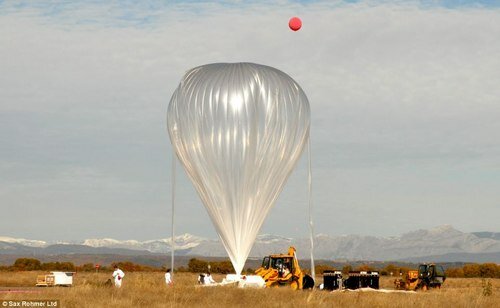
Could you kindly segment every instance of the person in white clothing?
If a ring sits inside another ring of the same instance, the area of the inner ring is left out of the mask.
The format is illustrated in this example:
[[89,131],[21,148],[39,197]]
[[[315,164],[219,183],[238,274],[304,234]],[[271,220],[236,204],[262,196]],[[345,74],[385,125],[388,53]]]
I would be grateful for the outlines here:
[[210,273],[209,273],[205,276],[204,283],[205,284],[209,284],[216,283],[212,277]]
[[165,274],[165,281],[167,285],[172,285],[173,283],[171,276],[170,269],[167,269],[166,273]]
[[115,265],[114,267],[114,271],[112,275],[112,276],[114,279],[115,287],[121,287],[123,279],[124,275],[125,276],[124,272]]
[[289,275],[290,273],[290,271],[286,265],[283,270],[283,277],[285,277]]

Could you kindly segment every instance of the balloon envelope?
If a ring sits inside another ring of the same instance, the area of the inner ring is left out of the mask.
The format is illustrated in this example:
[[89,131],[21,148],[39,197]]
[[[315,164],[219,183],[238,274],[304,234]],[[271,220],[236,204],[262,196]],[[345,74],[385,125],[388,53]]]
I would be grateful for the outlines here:
[[294,31],[298,31],[301,27],[302,26],[302,22],[300,18],[296,17],[292,17],[289,21],[289,25],[290,29]]
[[297,83],[285,73],[271,67],[250,63],[215,63],[194,68],[186,73],[172,97],[168,108],[167,119],[169,135],[177,155],[197,191],[238,274],[240,274],[260,228],[283,188],[288,178],[300,157],[309,136],[310,108],[306,95]]

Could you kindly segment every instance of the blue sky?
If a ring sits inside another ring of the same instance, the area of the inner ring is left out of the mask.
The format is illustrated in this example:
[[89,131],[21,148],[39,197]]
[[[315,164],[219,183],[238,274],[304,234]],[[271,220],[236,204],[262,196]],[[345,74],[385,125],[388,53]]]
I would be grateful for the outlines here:
[[[4,214],[0,220],[0,235],[51,240],[74,240],[96,237],[147,239],[169,237],[171,149],[166,131],[165,112],[172,93],[186,69],[207,63],[248,61],[274,66],[288,73],[301,84],[311,101],[315,224],[317,233],[395,235],[411,230],[450,224],[463,231],[497,230],[500,213],[500,103],[500,41],[499,1],[393,1],[375,2],[285,1],[270,5],[265,2],[148,2],[68,2],[60,4],[4,1],[0,3],[0,179],[0,205]],[[284,192],[260,231],[294,237],[307,237],[306,162],[301,159]],[[215,232],[187,177],[180,173],[178,231],[216,238]],[[304,23],[302,30],[293,33],[286,28],[289,17],[299,15]],[[62,228],[43,228],[48,223]]]
[[[131,26],[141,26],[154,24],[160,20],[163,13],[169,10],[179,10],[189,14],[206,14],[222,8],[239,10],[244,9],[252,10],[258,7],[281,7],[302,10],[319,5],[330,9],[352,7],[359,5],[374,6],[388,5],[417,7],[421,9],[466,9],[473,8],[494,9],[500,7],[500,1],[496,0],[457,1],[452,0],[402,1],[360,1],[356,0],[334,1],[277,1],[273,3],[266,1],[57,1],[53,2],[43,1],[0,1],[2,8],[1,14],[7,14],[24,12],[29,14],[52,18],[58,18],[62,21],[67,18],[66,22],[77,23],[100,23],[108,25]],[[81,10],[87,11],[90,7],[93,10],[75,17],[74,12]],[[101,14],[95,14],[98,10]]]

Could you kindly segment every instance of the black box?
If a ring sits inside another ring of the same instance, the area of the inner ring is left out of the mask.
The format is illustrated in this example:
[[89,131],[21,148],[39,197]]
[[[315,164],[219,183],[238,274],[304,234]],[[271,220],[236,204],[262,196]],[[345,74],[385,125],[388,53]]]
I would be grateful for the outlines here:
[[379,289],[379,271],[351,271],[348,278],[344,282],[345,288],[354,290],[360,288],[367,288]]

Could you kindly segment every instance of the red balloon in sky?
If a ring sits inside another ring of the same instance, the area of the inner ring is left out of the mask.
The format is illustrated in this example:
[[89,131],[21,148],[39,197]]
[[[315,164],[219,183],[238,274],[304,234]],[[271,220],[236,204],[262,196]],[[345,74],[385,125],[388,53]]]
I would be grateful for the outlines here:
[[296,31],[300,29],[302,25],[302,22],[300,18],[296,17],[292,17],[289,21],[289,26],[291,30]]

